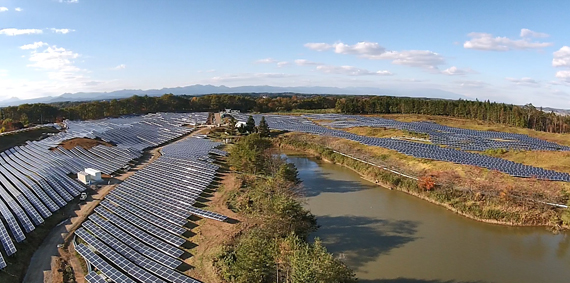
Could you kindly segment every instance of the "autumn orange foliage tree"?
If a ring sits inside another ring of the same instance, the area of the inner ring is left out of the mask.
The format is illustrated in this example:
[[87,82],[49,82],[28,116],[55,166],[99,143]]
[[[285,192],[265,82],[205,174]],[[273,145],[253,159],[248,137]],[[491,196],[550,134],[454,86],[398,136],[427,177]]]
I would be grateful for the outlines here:
[[418,181],[418,186],[422,189],[428,191],[429,191],[433,190],[435,186],[435,182],[431,176],[422,176]]

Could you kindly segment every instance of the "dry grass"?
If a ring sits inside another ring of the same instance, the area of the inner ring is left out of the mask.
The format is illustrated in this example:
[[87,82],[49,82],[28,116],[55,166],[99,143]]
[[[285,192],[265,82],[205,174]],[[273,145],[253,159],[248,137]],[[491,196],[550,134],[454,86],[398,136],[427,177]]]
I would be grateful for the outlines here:
[[197,246],[189,251],[194,255],[185,262],[194,267],[194,268],[188,271],[187,275],[206,283],[220,282],[213,263],[215,258],[221,250],[225,243],[229,241],[233,238],[247,225],[247,221],[227,207],[227,199],[231,192],[237,190],[241,187],[241,182],[235,173],[230,173],[223,176],[220,187],[213,195],[210,202],[208,202],[208,210],[220,213],[238,221],[238,224],[234,224],[207,219],[202,219],[195,223],[199,226],[194,229],[195,235],[189,240]]

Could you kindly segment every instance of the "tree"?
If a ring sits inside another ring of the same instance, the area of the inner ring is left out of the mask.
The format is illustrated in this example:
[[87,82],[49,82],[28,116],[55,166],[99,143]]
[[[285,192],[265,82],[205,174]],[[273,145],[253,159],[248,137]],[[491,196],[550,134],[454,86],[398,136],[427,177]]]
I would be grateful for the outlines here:
[[237,129],[240,134],[244,134],[247,133],[247,130],[245,126],[244,125],[240,125]]
[[236,124],[237,122],[235,118],[231,116],[228,119],[228,133],[231,135],[235,135],[236,133]]
[[268,139],[262,138],[259,134],[255,133],[241,138],[230,150],[229,164],[237,170],[247,173],[258,174],[263,172],[267,162],[270,158],[266,154],[265,150],[271,146],[271,143]]
[[418,186],[423,189],[427,191],[430,191],[434,189],[435,185],[435,183],[432,177],[430,176],[423,176],[425,177],[421,177],[418,181]]
[[291,163],[285,163],[280,166],[277,172],[277,176],[282,178],[284,180],[297,184],[301,181],[298,177],[298,171],[295,165]]
[[245,125],[246,130],[250,133],[253,133],[255,128],[255,121],[253,117],[253,116],[250,115],[248,118],[248,120],[246,122],[246,127]]
[[266,121],[264,116],[262,116],[262,117],[259,124],[258,131],[262,137],[269,137],[270,133],[270,129]]

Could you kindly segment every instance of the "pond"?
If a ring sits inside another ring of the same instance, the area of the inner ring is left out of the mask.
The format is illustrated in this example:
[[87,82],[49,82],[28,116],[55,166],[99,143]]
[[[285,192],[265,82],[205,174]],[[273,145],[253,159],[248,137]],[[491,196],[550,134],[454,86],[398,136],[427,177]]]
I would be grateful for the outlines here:
[[363,179],[355,172],[342,166],[328,163],[295,152],[284,152],[289,162],[296,164],[306,192],[306,206],[317,218],[320,229],[311,237],[319,237],[330,252],[344,260],[356,273],[361,282],[419,283],[486,282],[570,282],[570,236],[564,233],[556,235],[542,228],[512,227],[482,223],[462,217],[444,208],[398,191],[385,189]]

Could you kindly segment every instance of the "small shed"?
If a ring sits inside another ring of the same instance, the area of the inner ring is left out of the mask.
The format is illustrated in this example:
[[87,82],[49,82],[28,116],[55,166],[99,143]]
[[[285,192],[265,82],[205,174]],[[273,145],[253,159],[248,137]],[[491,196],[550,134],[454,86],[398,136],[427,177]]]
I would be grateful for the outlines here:
[[83,171],[81,171],[77,173],[78,179],[81,182],[86,185],[90,183],[91,179],[91,175]]
[[102,180],[101,173],[101,171],[91,168],[86,168],[84,172],[90,175],[91,176],[91,180],[98,182]]

